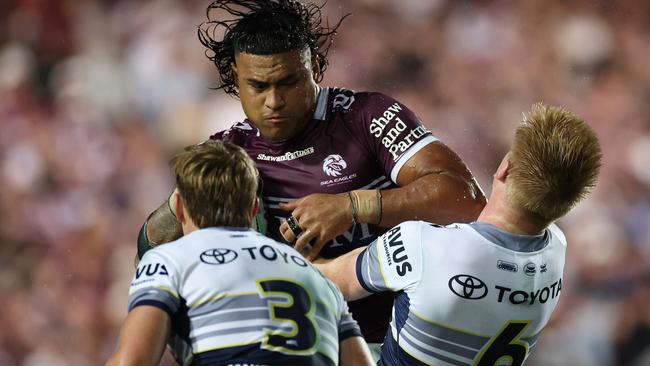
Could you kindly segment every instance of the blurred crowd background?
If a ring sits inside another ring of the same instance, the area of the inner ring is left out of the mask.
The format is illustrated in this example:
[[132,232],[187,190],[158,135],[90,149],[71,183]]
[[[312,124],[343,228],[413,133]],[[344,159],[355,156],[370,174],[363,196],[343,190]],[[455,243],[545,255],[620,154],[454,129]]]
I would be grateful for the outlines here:
[[[133,270],[136,235],[146,215],[161,203],[173,186],[166,162],[172,153],[244,118],[238,101],[210,88],[217,85],[217,75],[196,38],[196,28],[205,18],[206,0],[1,0],[0,9],[0,310],[0,365],[98,365],[115,349],[119,327],[126,313],[126,297]],[[563,105],[586,119],[598,133],[605,153],[602,174],[596,191],[560,223],[570,242],[560,304],[527,365],[650,365],[650,9],[650,2],[643,0],[558,1],[330,0],[323,9],[332,24],[348,12],[329,55],[331,63],[322,85],[386,92],[414,110],[431,130],[463,157],[487,193],[490,189],[491,175],[510,143],[516,124],[535,101]],[[167,355],[162,364],[174,364]]]

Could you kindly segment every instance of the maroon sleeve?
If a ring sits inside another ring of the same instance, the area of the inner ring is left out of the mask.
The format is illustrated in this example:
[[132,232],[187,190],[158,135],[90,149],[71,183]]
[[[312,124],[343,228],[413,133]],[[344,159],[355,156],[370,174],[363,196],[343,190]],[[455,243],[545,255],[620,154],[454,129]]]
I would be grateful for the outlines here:
[[391,180],[396,183],[398,173],[405,162],[418,151],[429,143],[437,140],[414,113],[401,103],[386,95],[379,93],[356,93],[354,102],[350,106],[350,110],[346,117],[356,119],[349,124],[353,132],[372,152],[384,169],[390,176]]

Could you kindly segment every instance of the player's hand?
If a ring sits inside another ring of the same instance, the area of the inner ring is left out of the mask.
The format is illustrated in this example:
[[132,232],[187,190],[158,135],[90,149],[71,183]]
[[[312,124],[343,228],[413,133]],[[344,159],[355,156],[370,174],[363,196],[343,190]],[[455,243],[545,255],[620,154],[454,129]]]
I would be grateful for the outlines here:
[[[285,240],[292,244],[295,240],[294,248],[303,254],[307,259],[312,260],[316,258],[325,244],[329,241],[345,232],[352,224],[352,211],[350,199],[347,194],[312,194],[296,200],[280,204],[281,209],[292,213],[302,231],[297,238],[286,221],[281,224],[280,231]],[[304,251],[308,244],[312,246],[311,250]]]

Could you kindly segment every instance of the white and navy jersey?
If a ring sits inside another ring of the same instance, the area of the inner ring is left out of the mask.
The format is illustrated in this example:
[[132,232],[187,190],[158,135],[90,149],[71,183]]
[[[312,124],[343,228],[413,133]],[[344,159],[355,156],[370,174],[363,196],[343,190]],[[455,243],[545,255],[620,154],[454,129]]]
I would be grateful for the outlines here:
[[145,254],[138,266],[129,293],[129,310],[141,305],[152,305],[165,311],[171,316],[174,333],[191,345],[194,356],[193,365],[337,365],[339,358],[339,342],[351,336],[360,336],[359,328],[349,313],[340,291],[293,248],[277,242],[249,229],[209,228],[193,232],[174,242],[156,247]]
[[369,292],[397,291],[390,328],[382,348],[380,365],[521,365],[534,345],[556,306],[561,291],[566,245],[565,237],[557,226],[552,225],[541,234],[532,236],[507,233],[487,223],[455,224],[444,227],[422,222],[413,221],[400,224],[383,235],[359,256],[357,262],[357,277],[364,288]]

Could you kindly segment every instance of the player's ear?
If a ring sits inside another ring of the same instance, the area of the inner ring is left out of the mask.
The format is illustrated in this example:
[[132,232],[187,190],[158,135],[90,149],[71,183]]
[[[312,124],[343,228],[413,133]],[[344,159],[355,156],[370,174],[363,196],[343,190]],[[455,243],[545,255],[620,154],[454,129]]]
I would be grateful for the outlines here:
[[230,65],[231,70],[233,74],[234,83],[235,87],[239,88],[238,87],[238,70],[235,61],[233,61]]
[[502,182],[505,182],[506,178],[507,178],[508,172],[511,166],[510,158],[511,154],[509,151],[504,157],[501,162],[494,175],[494,178]]
[[186,209],[183,202],[182,198],[177,188],[173,193],[173,197],[175,205],[174,206],[175,214],[179,223],[183,224],[187,220],[187,216]]
[[317,56],[313,57],[311,61],[312,67],[313,79],[317,82],[322,72],[321,67],[321,62],[320,62],[318,57]]

